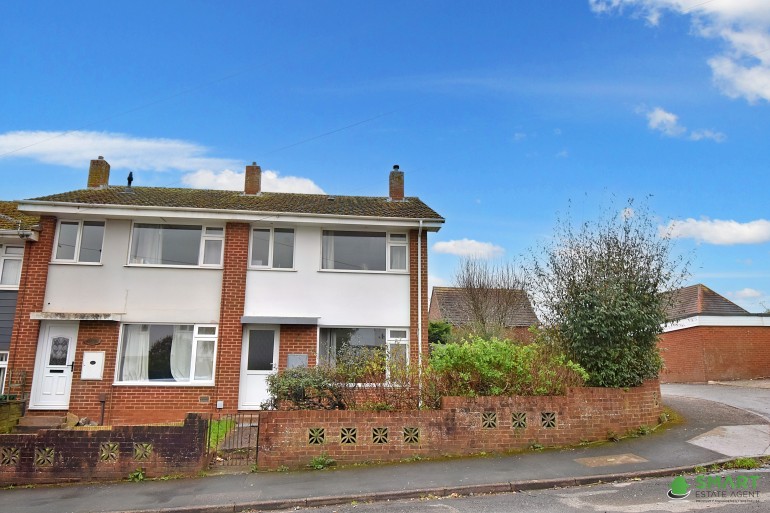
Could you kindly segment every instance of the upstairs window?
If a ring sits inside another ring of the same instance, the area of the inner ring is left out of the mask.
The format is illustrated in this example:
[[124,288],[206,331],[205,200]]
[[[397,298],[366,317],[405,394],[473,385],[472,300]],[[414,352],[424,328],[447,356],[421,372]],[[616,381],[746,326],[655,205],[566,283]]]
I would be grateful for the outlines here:
[[19,284],[22,264],[22,259],[24,250],[24,246],[6,245],[0,244],[0,287],[16,288]]
[[100,221],[64,221],[59,221],[57,232],[55,248],[54,261],[65,262],[92,263],[99,263],[101,259],[102,248],[104,235],[105,223]]
[[294,265],[293,259],[294,255],[294,230],[286,228],[255,228],[252,230],[250,266],[256,268],[292,269]]
[[398,233],[328,230],[324,230],[322,236],[322,269],[337,270],[372,271],[407,271],[407,236],[403,233]]
[[179,225],[149,224],[135,223],[133,229],[129,263],[139,265],[182,266],[210,266],[217,267],[221,266],[224,243],[224,227],[205,227],[198,225]]

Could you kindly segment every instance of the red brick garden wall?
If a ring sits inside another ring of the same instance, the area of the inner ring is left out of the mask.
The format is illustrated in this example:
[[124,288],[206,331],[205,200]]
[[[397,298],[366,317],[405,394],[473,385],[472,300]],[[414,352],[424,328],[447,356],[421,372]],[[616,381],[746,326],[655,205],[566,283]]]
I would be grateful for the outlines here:
[[661,409],[659,383],[651,380],[642,386],[630,389],[584,388],[570,389],[566,396],[523,397],[445,398],[441,410],[400,412],[327,411],[267,411],[260,414],[258,465],[261,469],[275,469],[281,466],[300,467],[307,465],[314,456],[325,454],[341,463],[372,461],[393,461],[418,455],[423,456],[460,455],[484,452],[498,452],[527,448],[534,444],[547,445],[567,445],[587,441],[607,439],[610,433],[621,434],[645,426],[657,425]]
[[35,434],[0,434],[0,485],[77,481],[125,479],[130,473],[142,467],[147,477],[157,477],[169,474],[195,474],[206,464],[206,439],[207,421],[195,414],[189,414],[183,424],[171,426],[129,426],[95,430],[45,430]]
[[660,376],[661,382],[700,382],[745,379],[753,379],[770,377],[770,327],[698,326],[664,333],[661,335],[659,345],[665,366]]

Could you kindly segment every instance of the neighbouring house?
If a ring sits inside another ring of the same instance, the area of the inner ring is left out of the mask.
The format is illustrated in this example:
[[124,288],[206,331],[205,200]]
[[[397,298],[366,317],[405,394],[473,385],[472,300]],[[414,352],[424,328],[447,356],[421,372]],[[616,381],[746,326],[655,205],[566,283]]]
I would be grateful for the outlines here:
[[246,166],[244,191],[231,191],[109,185],[110,165],[101,157],[91,162],[86,188],[19,202],[21,212],[40,217],[39,241],[28,244],[22,272],[29,275],[16,309],[9,369],[28,373],[28,416],[67,412],[102,420],[108,425],[182,420],[187,412],[232,412],[258,409],[267,398],[266,377],[278,370],[333,360],[340,345],[373,346],[418,362],[428,353],[427,233],[438,231],[445,220],[417,197],[404,197],[404,174],[395,166],[389,176],[389,196],[373,197],[262,192],[260,168],[255,164]]
[[770,314],[753,314],[700,283],[675,290],[672,304],[667,313],[668,322],[664,327],[659,344],[665,367],[660,377],[662,382],[701,382],[744,379],[752,379],[770,377]]
[[22,275],[22,264],[26,244],[37,237],[37,228],[38,218],[19,212],[16,203],[11,201],[0,201],[0,395],[14,393],[6,384],[6,376],[10,345],[19,288]]
[[[493,305],[502,303],[502,324],[508,337],[518,340],[527,341],[532,339],[528,328],[540,323],[524,290],[501,290],[491,289],[486,299]],[[468,295],[461,287],[433,287],[430,300],[429,321],[444,321],[450,324],[453,328],[462,330],[472,324],[474,318]],[[494,297],[498,293],[504,297],[498,299]]]

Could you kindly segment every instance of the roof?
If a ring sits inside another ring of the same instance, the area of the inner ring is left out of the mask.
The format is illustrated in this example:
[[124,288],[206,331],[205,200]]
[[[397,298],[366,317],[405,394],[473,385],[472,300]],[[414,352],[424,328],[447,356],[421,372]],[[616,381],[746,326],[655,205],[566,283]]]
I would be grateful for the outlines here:
[[393,201],[386,197],[352,196],[338,196],[311,194],[264,192],[254,195],[247,195],[238,191],[232,191],[180,188],[105,186],[100,188],[83,189],[31,199],[27,201],[113,206],[131,206],[214,210],[327,215],[443,220],[441,216],[416,197],[408,197],[401,201]]
[[697,315],[751,315],[748,311],[705,286],[701,284],[697,284],[691,286],[685,287],[672,291],[673,299],[672,303],[667,309],[667,320],[673,320],[680,319]]
[[0,230],[28,230],[39,222],[39,217],[26,214],[19,211],[17,203],[12,201],[0,201]]
[[[462,289],[457,287],[433,287],[431,298],[431,313],[437,311],[440,317],[439,319],[431,318],[431,320],[443,320],[455,326],[467,325],[472,319]],[[512,289],[511,292],[516,296],[517,307],[509,313],[505,327],[524,326],[528,327],[539,322],[525,291],[518,289]],[[438,308],[434,311],[434,304]]]

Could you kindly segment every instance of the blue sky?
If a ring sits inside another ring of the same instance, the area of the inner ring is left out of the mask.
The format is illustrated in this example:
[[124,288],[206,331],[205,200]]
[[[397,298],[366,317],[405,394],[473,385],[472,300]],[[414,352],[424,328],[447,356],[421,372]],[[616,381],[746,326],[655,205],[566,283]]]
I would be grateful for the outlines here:
[[2,2],[0,16],[0,199],[22,199],[84,187],[89,160],[101,154],[112,164],[112,183],[120,184],[131,169],[136,185],[241,188],[244,165],[256,160],[266,171],[265,190],[386,196],[388,171],[397,163],[406,174],[406,194],[419,196],[446,218],[446,226],[431,239],[431,283],[449,283],[461,255],[474,254],[500,260],[515,259],[549,238],[559,213],[570,207],[575,219],[595,218],[603,208],[645,198],[662,226],[672,224],[677,250],[693,254],[691,283],[701,282],[754,312],[770,306],[770,222],[768,218],[770,106],[770,3],[765,0],[688,0],[392,1],[158,2]]

